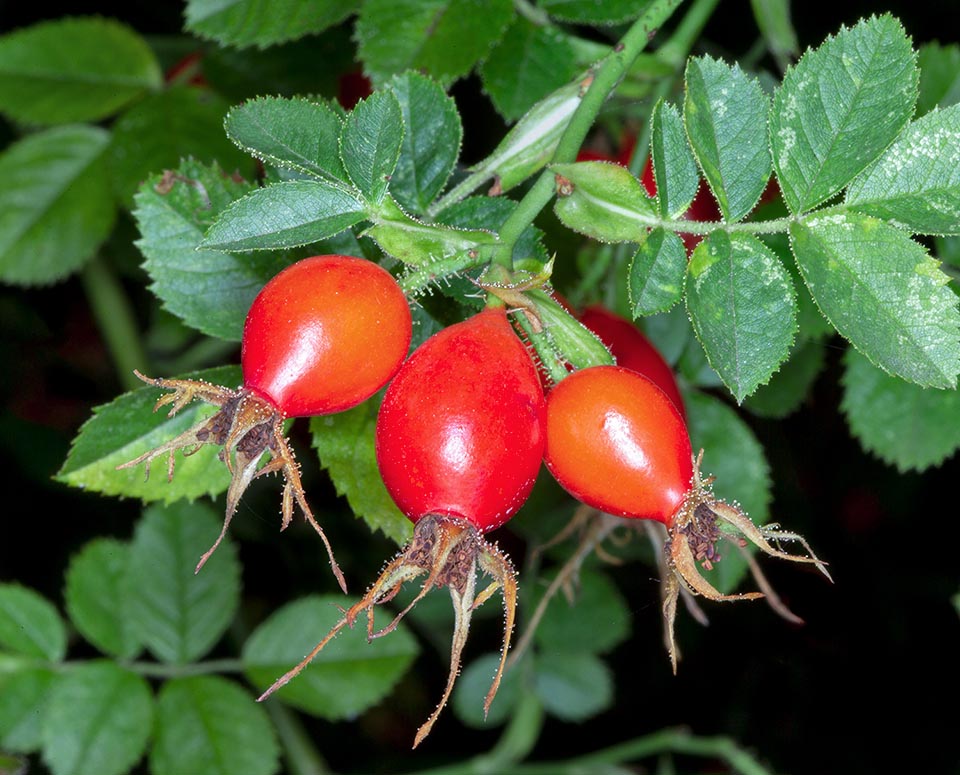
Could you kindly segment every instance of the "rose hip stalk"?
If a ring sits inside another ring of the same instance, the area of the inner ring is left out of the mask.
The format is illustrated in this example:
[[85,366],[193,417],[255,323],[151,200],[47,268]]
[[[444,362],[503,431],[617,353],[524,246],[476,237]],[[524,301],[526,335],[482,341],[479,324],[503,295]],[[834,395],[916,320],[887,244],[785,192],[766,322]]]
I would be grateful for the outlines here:
[[[545,463],[560,484],[577,499],[604,512],[621,517],[660,521],[669,533],[663,550],[667,573],[664,579],[663,608],[667,647],[675,673],[677,658],[673,628],[678,598],[683,588],[712,600],[727,601],[764,597],[762,593],[721,594],[699,571],[698,562],[708,571],[720,558],[717,545],[721,538],[742,547],[749,541],[769,555],[793,561],[814,563],[829,578],[826,568],[799,534],[779,530],[777,525],[757,527],[740,510],[713,497],[709,480],[701,480],[698,460],[694,462],[687,428],[675,404],[650,379],[620,366],[599,366],[579,370],[559,383],[548,396]],[[811,556],[799,556],[786,553],[769,542],[799,541]]]
[[[426,737],[451,694],[473,611],[500,589],[506,614],[500,664],[484,703],[488,710],[499,686],[510,643],[515,616],[517,585],[512,562],[495,546],[484,540],[483,534],[505,523],[527,499],[538,472],[544,451],[545,404],[537,372],[530,355],[513,331],[503,309],[488,309],[431,337],[404,364],[387,390],[376,424],[376,449],[379,468],[389,493],[415,526],[412,541],[388,564],[361,600],[351,607],[311,653],[263,694],[261,700],[296,676],[344,626],[351,625],[366,610],[370,639],[390,633],[404,615],[434,587],[448,586],[456,613],[448,682],[439,705],[417,732],[414,748]],[[373,631],[373,606],[393,599],[406,581],[427,574],[416,598],[383,630]],[[476,579],[478,569],[494,579],[478,593]]]
[[[291,522],[294,500],[323,540],[338,582],[345,590],[345,583],[326,537],[307,503],[294,454],[282,430],[285,418],[330,414],[355,406],[371,396],[394,375],[408,352],[411,336],[411,314],[403,293],[388,271],[365,259],[330,254],[304,259],[284,269],[262,288],[247,314],[242,337],[242,387],[232,389],[196,380],[140,378],[150,385],[174,391],[160,397],[154,409],[171,404],[171,417],[196,397],[221,408],[218,412],[166,443],[118,467],[125,468],[145,463],[148,477],[151,460],[168,454],[168,479],[174,477],[174,452],[180,448],[188,455],[204,444],[222,445],[220,456],[233,475],[226,495],[226,513],[222,531],[213,546],[199,560],[198,571],[223,539],[241,496],[254,477],[279,471],[285,479],[282,501],[282,530]],[[269,453],[270,461],[257,470],[264,452]]]

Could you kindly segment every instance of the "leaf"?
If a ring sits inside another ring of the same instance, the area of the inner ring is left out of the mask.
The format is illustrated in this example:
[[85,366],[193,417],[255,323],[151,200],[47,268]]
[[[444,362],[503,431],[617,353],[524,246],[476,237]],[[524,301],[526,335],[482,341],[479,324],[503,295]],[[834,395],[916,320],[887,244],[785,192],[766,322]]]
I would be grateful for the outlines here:
[[[208,495],[214,496],[226,490],[230,480],[229,472],[217,458],[218,450],[214,445],[206,445],[188,457],[177,452],[175,477],[169,482],[161,464],[147,479],[141,467],[117,471],[116,467],[170,440],[213,412],[214,408],[201,402],[190,404],[173,417],[154,414],[153,406],[163,392],[148,386],[121,395],[110,403],[94,408],[92,417],[82,426],[56,479],[63,483],[98,493],[140,498],[145,501],[171,501]],[[209,370],[191,376],[224,385],[238,385],[241,380],[240,369],[232,366]]]
[[[471,196],[444,209],[437,217],[437,221],[445,225],[463,229],[484,229],[498,234],[503,225],[519,206],[516,201],[506,197]],[[535,226],[529,225],[519,236],[514,246],[513,257],[516,266],[529,266],[530,260],[545,266],[550,259],[543,241],[543,232]]]
[[232,542],[227,535],[199,573],[194,570],[201,555],[212,546],[221,530],[221,518],[206,505],[179,503],[164,507],[150,506],[137,526],[131,545],[129,578],[132,624],[138,636],[157,659],[168,663],[185,664],[204,656],[219,640],[230,624],[238,608],[240,591],[240,568]]
[[480,246],[494,244],[497,240],[497,236],[487,231],[461,229],[435,224],[425,223],[405,214],[392,200],[388,199],[383,202],[378,220],[366,233],[375,240],[385,252],[406,263],[416,266],[425,266],[431,263],[477,250]]
[[259,97],[231,109],[224,119],[224,127],[229,138],[239,147],[264,162],[295,170],[333,182],[347,180],[346,172],[340,159],[338,142],[343,123],[341,117],[330,107],[323,103],[300,98]]
[[247,691],[232,681],[216,675],[207,675],[173,679],[164,683],[158,698],[155,740],[149,756],[151,774],[156,775],[178,775],[189,772],[201,772],[205,775],[271,775],[280,769],[279,748],[274,730],[264,708],[256,703]]
[[51,124],[100,120],[111,115],[146,92],[158,89],[162,83],[162,74],[155,56],[143,38],[132,29],[112,19],[89,17],[85,18],[63,18],[26,27],[0,37],[0,109],[17,121],[38,124]]
[[913,470],[920,471],[939,465],[960,447],[960,393],[956,390],[935,390],[908,383],[886,374],[870,364],[867,359],[850,349],[845,356],[845,370],[842,380],[844,390],[841,406],[853,434],[865,449],[902,472]]
[[224,100],[208,90],[182,86],[171,88],[141,101],[117,119],[114,125],[109,160],[114,190],[128,208],[132,205],[133,197],[142,181],[150,175],[166,169],[176,169],[183,158],[189,157],[208,164],[216,162],[222,170],[252,178],[256,171],[253,161],[232,144],[224,135],[222,121],[229,107]]
[[153,699],[149,685],[144,679],[108,661],[95,661],[80,665],[58,679],[51,692],[43,725],[43,759],[55,775],[82,775],[90,772],[99,775],[120,775],[128,771],[143,755],[152,726],[153,712]]
[[600,713],[612,706],[614,699],[614,686],[610,670],[599,658],[589,653],[568,653],[551,651],[537,657],[535,665],[534,690],[548,713],[566,722],[580,722]]
[[30,753],[39,749],[41,744],[41,725],[46,712],[49,695],[56,679],[56,673],[46,668],[27,668],[15,672],[0,679],[0,750],[21,753]]
[[700,181],[697,165],[687,140],[686,131],[679,113],[673,105],[660,101],[655,105],[651,120],[651,154],[656,184],[657,197],[660,214],[668,218],[676,218],[684,214],[690,206],[698,190]]
[[779,419],[787,416],[797,410],[807,397],[813,384],[825,365],[825,349],[822,342],[815,340],[806,340],[796,343],[788,359],[772,377],[769,383],[761,386],[745,400],[744,405],[749,411],[762,417]]
[[28,136],[8,147],[0,156],[0,177],[5,182],[0,191],[0,279],[9,283],[26,284],[49,283],[60,279],[76,270],[93,255],[112,230],[116,212],[104,161],[104,156],[110,137],[105,130],[88,126],[72,126],[52,129]]
[[152,280],[150,288],[167,310],[195,329],[221,339],[240,341],[247,312],[256,295],[266,282],[291,262],[289,256],[270,252],[239,255],[198,247],[206,227],[231,203],[251,191],[253,185],[224,175],[220,168],[187,160],[178,169],[148,178],[135,197],[134,217],[141,235],[136,244],[146,259],[142,266]]
[[408,69],[423,71],[447,84],[469,73],[476,63],[486,55],[492,45],[499,40],[514,14],[511,0],[365,0],[360,10],[355,32],[358,43],[358,54],[366,73],[377,83],[387,80],[390,76]]
[[917,107],[917,115],[922,116],[937,106],[943,108],[960,102],[960,46],[956,43],[945,45],[935,42],[930,42],[920,46],[918,54],[918,64],[920,68],[919,91]]
[[90,541],[72,558],[66,573],[65,602],[68,615],[79,632],[91,643],[105,653],[122,658],[132,658],[140,651],[141,643],[132,624],[130,606],[130,591],[127,585],[127,576],[130,563],[129,545],[113,539],[101,538]]
[[[771,485],[768,465],[763,448],[749,427],[732,408],[722,401],[700,391],[685,391],[684,400],[687,408],[688,428],[694,453],[705,450],[701,472],[704,476],[715,475],[714,494],[727,503],[738,503],[756,525],[763,525],[769,520],[769,506],[771,499]],[[747,573],[747,564],[741,554],[728,543],[721,547],[722,560],[709,571],[701,571],[714,587],[724,593],[734,592]]]
[[360,0],[188,0],[185,12],[185,29],[201,37],[214,40],[224,45],[242,47],[257,46],[261,48],[320,32],[348,18],[360,6]]
[[63,621],[53,604],[33,590],[13,583],[1,583],[0,588],[0,646],[15,653],[51,662],[59,662],[65,657],[67,636]]
[[484,713],[484,702],[499,664],[501,655],[492,653],[481,656],[465,668],[455,684],[452,700],[452,707],[459,720],[467,726],[478,729],[491,728],[504,724],[511,716],[524,690],[523,671],[516,668],[507,670],[504,674],[495,697],[489,709],[489,713]]
[[207,232],[200,246],[219,250],[238,251],[295,247],[320,241],[354,225],[366,217],[365,207],[356,195],[341,187],[324,181],[295,180],[270,185],[256,190],[229,205],[221,212]]
[[948,279],[934,259],[899,229],[870,217],[851,213],[826,215],[791,225],[791,243],[805,282],[817,304],[836,329],[874,363],[895,376],[926,386],[954,388],[960,368],[960,320],[956,296],[947,285]]
[[402,115],[404,129],[398,161],[389,185],[391,194],[402,208],[414,214],[424,214],[429,205],[443,189],[455,166],[459,155],[462,137],[462,128],[459,114],[452,98],[447,95],[439,84],[415,72],[407,72],[393,78],[386,85],[398,100]]
[[651,231],[632,259],[629,271],[629,292],[631,313],[634,318],[667,310],[681,299],[687,264],[687,254],[681,238],[674,233],[657,228]]
[[710,57],[699,57],[688,60],[685,76],[684,124],[692,147],[725,220],[736,221],[747,215],[757,202],[765,187],[771,171],[771,165],[766,126],[769,103],[758,82],[744,73],[737,65],[731,66]]
[[[353,43],[338,26],[323,33],[262,50],[254,48],[240,49],[212,46],[204,48],[202,64],[203,73],[212,88],[233,103],[239,103],[258,95],[271,95],[293,97],[300,95],[330,95],[337,94],[340,76],[356,67]],[[323,67],[317,67],[317,61],[323,61]]]
[[[609,652],[630,636],[630,611],[621,593],[607,576],[595,571],[581,570],[572,601],[560,596],[553,600],[547,609],[535,633],[536,641],[543,653],[581,653],[600,654]],[[544,588],[538,588],[533,597],[531,611],[541,598]]]
[[317,450],[321,464],[328,471],[339,495],[346,497],[354,514],[363,519],[371,530],[380,530],[399,545],[405,544],[412,535],[412,525],[397,507],[387,491],[380,476],[375,453],[375,429],[379,400],[371,399],[352,409],[335,414],[312,418],[310,423],[313,445]]
[[818,49],[806,52],[796,66],[788,71],[781,86],[775,91],[770,121],[770,139],[777,176],[786,204],[794,214],[804,212],[832,197],[881,154],[910,120],[916,99],[918,75],[911,43],[898,20],[887,14],[864,20],[826,40]]
[[386,193],[389,180],[396,166],[401,149],[404,127],[400,106],[396,96],[390,91],[378,91],[359,103],[346,118],[340,137],[340,157],[349,176],[368,202],[374,205],[379,204]]
[[653,226],[657,215],[652,201],[647,195],[640,182],[625,168],[617,164],[602,162],[578,162],[580,163],[551,165],[551,169],[558,177],[557,184],[558,194],[554,209],[562,223],[575,231],[604,242],[638,242],[642,240],[648,227]]
[[934,110],[908,126],[878,161],[851,184],[846,193],[845,203],[856,210],[891,221],[895,225],[914,233],[933,234],[960,234],[960,104],[941,110]]
[[569,22],[597,25],[622,23],[639,16],[650,4],[650,0],[604,0],[600,3],[593,0],[538,0],[537,5],[554,18]]
[[[358,715],[385,697],[411,664],[418,651],[417,643],[402,623],[387,636],[367,642],[365,620],[354,627],[344,630],[290,683],[278,690],[277,696],[292,706],[331,721]],[[342,596],[322,596],[314,595],[287,604],[273,614],[255,630],[244,646],[242,657],[247,678],[262,691],[302,659],[341,617],[341,610],[354,601]],[[379,610],[375,628],[381,628],[389,622],[390,614]]]
[[775,254],[756,238],[748,235],[714,232],[695,249],[690,260],[686,286],[687,307],[697,337],[703,345],[708,360],[740,403],[761,384],[765,383],[787,356],[797,330],[796,303],[790,278]]
[[483,86],[498,112],[508,121],[516,121],[535,103],[574,78],[580,69],[576,61],[574,46],[568,37],[552,25],[538,25],[518,14],[499,42],[494,46],[480,70]]

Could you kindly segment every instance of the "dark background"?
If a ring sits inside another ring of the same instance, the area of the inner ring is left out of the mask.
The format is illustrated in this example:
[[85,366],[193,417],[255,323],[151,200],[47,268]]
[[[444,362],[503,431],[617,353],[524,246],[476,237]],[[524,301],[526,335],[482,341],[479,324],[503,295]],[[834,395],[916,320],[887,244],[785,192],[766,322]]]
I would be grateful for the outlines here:
[[[764,565],[772,582],[807,625],[790,626],[761,605],[707,606],[712,625],[705,631],[681,614],[677,634],[686,656],[674,678],[661,648],[657,588],[648,567],[624,566],[613,573],[634,611],[633,638],[609,657],[617,679],[615,708],[580,726],[549,721],[533,757],[560,760],[666,727],[682,725],[701,735],[724,734],[736,739],[779,773],[960,773],[956,741],[960,620],[949,599],[960,590],[956,545],[957,460],[922,474],[902,474],[865,454],[850,437],[839,409],[840,340],[830,341],[826,367],[800,411],[782,422],[745,416],[765,446],[774,477],[773,517],[804,535],[830,565],[835,585],[794,565],[769,561]],[[51,481],[75,433],[92,408],[121,392],[76,278],[52,287],[24,290],[0,286],[0,470],[6,498],[0,542],[0,579],[21,581],[60,602],[63,573],[71,553],[96,535],[129,536],[141,505],[72,491]],[[407,748],[412,731],[442,690],[444,656],[425,650],[414,672],[390,699],[355,723],[311,725],[320,749],[340,772],[400,771],[485,751],[497,738],[497,732],[465,729],[449,711],[441,718],[428,745],[414,757]],[[257,489],[233,525],[241,545],[247,599],[266,608],[317,589],[316,554],[298,551],[296,537],[313,540],[299,523],[277,537],[272,487]],[[953,31],[946,4],[862,1],[826,4],[795,3],[794,22],[804,47],[864,15],[889,10],[902,19],[917,45]],[[99,2],[53,5],[0,2],[0,30],[67,13],[115,16],[148,34],[178,34],[181,25],[180,4]],[[396,548],[349,519],[326,518],[341,563],[356,577],[370,577]],[[735,58],[747,50],[756,36],[747,0],[723,1],[705,34]],[[347,513],[306,456],[307,487],[321,514]],[[493,112],[471,79],[457,86],[457,101],[466,116]],[[479,622],[467,651],[495,648],[499,618]],[[488,142],[483,122],[465,122],[467,149]],[[499,539],[522,555],[523,543],[506,535]]]

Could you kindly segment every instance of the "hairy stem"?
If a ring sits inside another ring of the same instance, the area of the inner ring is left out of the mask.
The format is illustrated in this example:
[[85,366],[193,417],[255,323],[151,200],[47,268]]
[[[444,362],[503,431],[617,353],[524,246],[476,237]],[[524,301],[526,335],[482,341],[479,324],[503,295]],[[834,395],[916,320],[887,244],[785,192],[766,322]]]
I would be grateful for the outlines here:
[[[682,0],[654,0],[645,13],[635,21],[611,53],[599,64],[592,82],[561,137],[552,161],[560,163],[573,161],[603,104],[634,60],[646,47],[657,28],[669,18]],[[524,231],[554,196],[554,173],[544,170],[500,230],[500,242],[491,249],[501,256],[512,256],[514,245]]]

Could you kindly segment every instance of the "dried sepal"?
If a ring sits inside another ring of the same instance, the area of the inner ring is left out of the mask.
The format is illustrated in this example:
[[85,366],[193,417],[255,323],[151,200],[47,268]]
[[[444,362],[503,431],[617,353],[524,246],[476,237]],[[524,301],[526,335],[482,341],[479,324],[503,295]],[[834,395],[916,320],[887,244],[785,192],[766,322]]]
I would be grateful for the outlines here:
[[[202,445],[211,444],[222,447],[219,455],[232,476],[227,490],[225,516],[221,532],[212,546],[201,557],[196,567],[197,573],[222,542],[243,494],[254,478],[279,471],[284,478],[281,530],[291,523],[294,502],[299,505],[306,519],[318,533],[327,551],[332,570],[341,588],[346,592],[345,579],[333,555],[332,548],[324,532],[317,522],[306,500],[300,476],[299,465],[283,431],[284,416],[271,403],[245,388],[232,389],[197,380],[150,378],[136,371],[138,377],[149,385],[170,391],[157,400],[154,411],[170,405],[168,416],[174,415],[195,399],[220,407],[219,411],[170,440],[117,467],[123,469],[145,464],[145,476],[149,478],[151,462],[167,454],[167,477],[173,479],[176,453],[179,449],[185,455],[194,454]],[[266,451],[271,459],[261,467],[260,461]]]
[[[721,540],[732,542],[739,550],[745,550],[749,543],[771,556],[792,561],[814,564],[827,578],[832,580],[823,561],[818,558],[806,540],[798,534],[781,530],[776,523],[758,527],[738,508],[715,498],[710,488],[713,478],[701,479],[700,472],[701,452],[695,461],[691,487],[670,526],[663,550],[667,572],[664,578],[663,609],[666,647],[675,674],[678,655],[673,631],[677,599],[683,589],[711,600],[722,602],[763,598],[773,591],[754,560],[748,556],[748,566],[762,591],[730,594],[721,593],[700,573],[700,566],[709,571],[722,558],[717,548]],[[797,541],[807,551],[806,555],[789,554],[770,542]],[[771,605],[784,618],[794,622],[800,621],[774,593]]]
[[[505,666],[516,613],[517,587],[516,574],[510,560],[497,548],[483,539],[477,529],[464,519],[429,514],[418,521],[411,542],[387,564],[362,598],[345,611],[341,618],[302,661],[275,681],[257,700],[264,700],[299,674],[344,627],[351,626],[366,612],[368,639],[381,637],[393,631],[408,612],[432,589],[442,587],[449,588],[455,615],[448,678],[440,702],[417,732],[413,744],[415,749],[428,734],[448,701],[460,669],[462,652],[468,636],[473,611],[485,602],[499,589],[503,597],[505,620],[501,662],[484,703],[485,713],[496,695]],[[406,582],[427,574],[415,598],[381,630],[374,630],[374,607],[392,600]],[[478,569],[492,577],[494,581],[476,595],[476,579]]]

